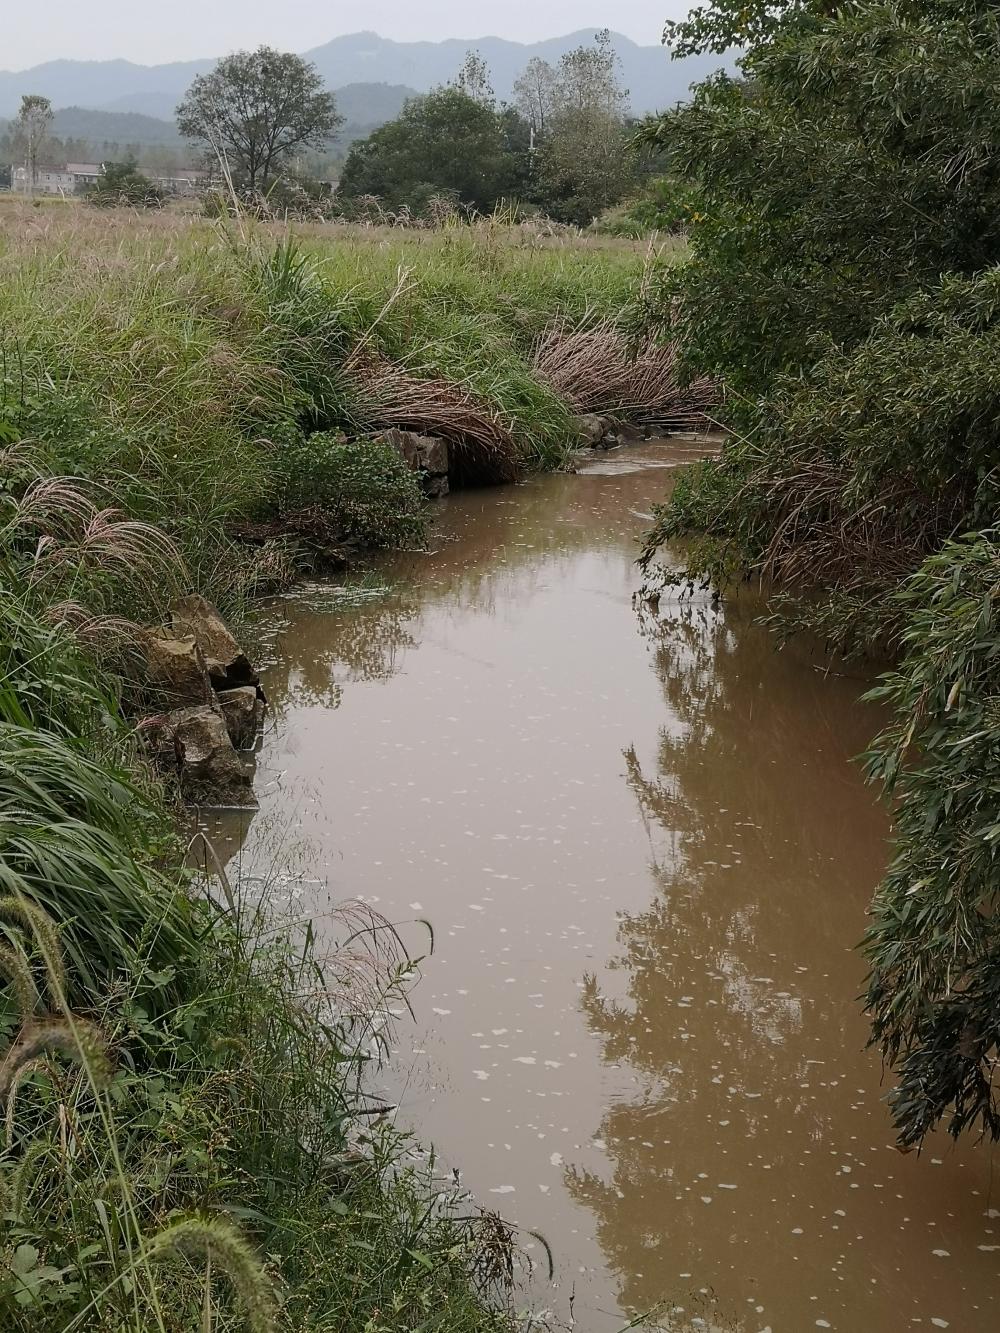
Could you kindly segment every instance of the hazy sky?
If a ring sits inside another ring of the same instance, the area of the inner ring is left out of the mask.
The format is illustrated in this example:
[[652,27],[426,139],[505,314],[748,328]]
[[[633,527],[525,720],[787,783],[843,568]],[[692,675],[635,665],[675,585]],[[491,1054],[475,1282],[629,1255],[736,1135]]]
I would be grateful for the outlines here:
[[299,52],[321,44],[335,36],[364,29],[401,40],[480,37],[489,34],[521,41],[532,41],[582,29],[609,26],[646,45],[658,43],[664,19],[685,12],[692,0],[509,0],[490,6],[453,0],[368,0],[363,4],[336,4],[323,0],[43,0],[35,5],[12,1],[0,50],[0,68],[18,70],[57,58],[94,59],[122,57],[146,64],[214,56],[264,43]]

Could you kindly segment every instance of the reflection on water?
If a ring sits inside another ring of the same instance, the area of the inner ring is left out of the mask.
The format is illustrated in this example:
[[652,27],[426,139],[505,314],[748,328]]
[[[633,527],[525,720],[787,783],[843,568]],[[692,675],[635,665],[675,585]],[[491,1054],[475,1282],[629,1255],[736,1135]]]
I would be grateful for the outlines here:
[[[388,561],[391,596],[337,612],[311,593],[281,603],[278,663],[266,679],[276,716],[258,768],[263,821],[308,847],[317,912],[331,899],[361,894],[395,919],[430,917],[439,943],[416,995],[419,1027],[402,1029],[393,1075],[407,1121],[432,1140],[482,1202],[546,1233],[559,1258],[559,1291],[541,1295],[587,1330],[618,1328],[623,1314],[656,1307],[675,1327],[874,1330],[989,1327],[996,1317],[1000,1219],[987,1149],[933,1142],[920,1158],[894,1152],[875,1059],[855,1001],[864,973],[855,945],[886,854],[887,822],[851,761],[878,723],[856,680],[822,674],[801,650],[778,652],[744,607],[662,603],[657,614],[633,611],[635,536],[668,482],[678,451],[652,444],[603,459],[581,476],[541,478],[513,491],[458,495],[443,505],[434,552]],[[252,826],[243,858],[273,856],[273,842]]]

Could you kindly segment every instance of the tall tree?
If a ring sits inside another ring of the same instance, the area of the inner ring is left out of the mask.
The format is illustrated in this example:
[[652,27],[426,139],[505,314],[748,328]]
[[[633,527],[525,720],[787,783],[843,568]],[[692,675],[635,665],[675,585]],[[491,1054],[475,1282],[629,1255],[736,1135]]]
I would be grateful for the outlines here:
[[37,183],[38,163],[41,148],[45,142],[53,116],[51,100],[41,95],[26,94],[22,96],[21,106],[14,124],[16,141],[19,152],[23,152],[26,167],[28,192],[33,193]]
[[604,28],[596,34],[593,43],[588,46],[582,45],[565,54],[559,62],[553,100],[555,113],[571,111],[593,115],[601,114],[620,120],[624,117],[628,103],[628,90],[620,86],[621,62],[614,48],[610,31]]
[[334,100],[314,66],[294,54],[280,53],[264,45],[254,52],[238,52],[221,60],[211,72],[195,79],[176,111],[178,126],[184,137],[203,143],[226,163],[237,182],[249,189],[266,189],[278,171],[289,163],[299,149],[324,147],[342,123]]
[[485,106],[493,106],[495,102],[495,94],[491,81],[490,71],[486,61],[478,51],[468,50],[457,79],[457,87],[473,100]]
[[556,83],[556,74],[549,62],[539,57],[533,57],[513,85],[516,106],[530,126],[536,137],[544,136],[554,103]]
[[352,146],[341,177],[338,194],[345,200],[371,194],[392,208],[405,204],[419,210],[432,194],[449,194],[466,207],[487,211],[493,209],[500,198],[508,195],[519,179],[519,166],[512,145],[517,141],[507,114],[478,101],[459,88],[450,85],[409,101],[399,117],[376,130],[368,139]]
[[536,68],[532,74],[529,98],[538,101],[540,118],[545,115],[537,162],[537,189],[539,202],[556,217],[583,224],[622,198],[632,180],[632,166],[626,150],[625,118],[629,97],[620,80],[620,64],[607,29],[597,33],[593,45],[579,47],[563,55],[549,82],[544,70]]

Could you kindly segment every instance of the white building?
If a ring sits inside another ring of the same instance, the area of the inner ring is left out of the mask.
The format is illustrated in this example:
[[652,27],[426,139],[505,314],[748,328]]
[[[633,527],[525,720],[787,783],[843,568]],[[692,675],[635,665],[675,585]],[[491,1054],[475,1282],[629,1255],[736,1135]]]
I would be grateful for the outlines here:
[[152,178],[154,183],[168,193],[178,195],[192,195],[205,188],[210,182],[210,173],[202,169],[190,168],[180,168],[169,174],[157,175]]
[[75,188],[78,192],[96,184],[103,173],[103,164],[90,164],[68,163],[65,169],[66,173],[73,176],[75,184]]
[[[14,193],[57,196],[67,197],[82,194],[99,182],[104,173],[103,164],[83,163],[68,163],[63,167],[39,165],[36,170],[36,178],[33,191],[29,191],[28,169],[23,165],[11,167],[11,188]],[[170,173],[152,177],[152,183],[167,193],[175,195],[193,195],[210,183],[210,172],[195,168],[179,168]]]
[[[37,166],[33,193],[40,195],[55,195],[68,196],[81,192],[98,181],[104,168],[99,164],[68,163],[63,167],[44,165]],[[29,190],[28,170],[25,165],[12,167],[12,188],[14,192],[28,194]]]
[[29,174],[26,166],[15,166],[12,175],[12,187],[14,192],[26,194],[32,192],[37,195],[72,195],[75,191],[74,178],[67,170],[53,166],[41,166],[37,167],[33,191],[29,190]]

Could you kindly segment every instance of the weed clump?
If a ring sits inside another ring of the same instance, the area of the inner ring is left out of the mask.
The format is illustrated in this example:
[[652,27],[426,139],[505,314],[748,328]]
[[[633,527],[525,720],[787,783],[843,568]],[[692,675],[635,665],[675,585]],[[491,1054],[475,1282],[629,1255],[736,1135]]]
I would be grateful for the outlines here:
[[149,1260],[162,1262],[180,1258],[196,1258],[206,1263],[206,1287],[213,1267],[225,1273],[233,1287],[252,1333],[272,1333],[276,1326],[277,1308],[272,1285],[261,1262],[240,1232],[223,1218],[194,1216],[179,1219],[170,1223],[152,1238],[145,1251]]
[[316,432],[307,436],[300,431],[290,431],[275,450],[273,462],[277,506],[283,514],[315,508],[321,509],[344,539],[365,547],[404,547],[422,544],[427,521],[419,478],[394,448],[378,440],[348,441],[340,432]]

